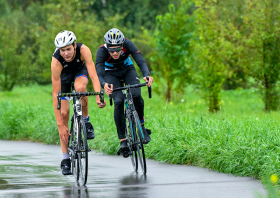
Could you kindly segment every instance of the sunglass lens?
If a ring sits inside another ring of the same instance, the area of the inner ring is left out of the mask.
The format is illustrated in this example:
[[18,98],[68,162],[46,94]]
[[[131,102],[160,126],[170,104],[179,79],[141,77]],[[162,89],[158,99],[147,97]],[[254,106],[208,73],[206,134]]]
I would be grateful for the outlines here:
[[108,48],[108,51],[112,53],[115,52],[119,52],[122,48],[123,47],[120,47],[116,48]]

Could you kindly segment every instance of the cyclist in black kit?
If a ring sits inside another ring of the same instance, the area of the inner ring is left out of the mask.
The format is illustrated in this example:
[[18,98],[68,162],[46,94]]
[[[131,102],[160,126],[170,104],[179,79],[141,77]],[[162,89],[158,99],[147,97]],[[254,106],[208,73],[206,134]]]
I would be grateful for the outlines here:
[[[139,84],[140,82],[139,78],[130,56],[131,55],[137,64],[143,74],[145,82],[148,82],[148,86],[151,86],[153,79],[150,75],[148,68],[140,52],[132,42],[124,37],[123,33],[117,29],[113,28],[106,33],[104,37],[105,44],[100,46],[97,52],[96,59],[96,65],[97,73],[99,80],[107,95],[112,94],[112,99],[113,97],[115,107],[114,112],[114,118],[121,147],[119,152],[123,154],[128,152],[128,148],[125,133],[124,101],[124,97],[121,91],[112,92],[113,88],[117,88],[121,86],[120,80],[123,79],[125,83],[130,85]],[[151,140],[149,136],[151,132],[149,129],[145,129],[144,124],[144,101],[141,95],[141,88],[133,88],[132,91],[133,99],[135,106],[137,112],[144,132],[144,143],[147,144]],[[146,77],[149,77],[149,81],[148,81]],[[111,85],[110,87],[107,85]]]
[[[53,103],[55,115],[58,127],[62,151],[63,155],[63,159],[61,163],[62,174],[66,175],[71,174],[71,165],[68,153],[68,137],[70,134],[68,129],[69,111],[69,98],[62,98],[61,105],[61,110],[57,110],[57,95],[59,91],[64,92],[71,92],[71,85],[73,81],[76,92],[86,92],[86,88],[88,83],[88,75],[91,78],[95,92],[100,92],[100,84],[97,75],[96,71],[95,66],[92,60],[92,55],[90,49],[82,43],[76,43],[76,37],[73,32],[65,30],[56,35],[55,42],[56,49],[53,55],[51,65],[52,76],[53,94]],[[94,129],[89,121],[88,110],[88,97],[84,97],[82,101],[82,105],[83,117],[84,117],[87,130],[87,138],[92,139],[95,137],[94,133]],[[104,107],[100,100],[99,95],[97,95],[96,98],[97,105],[101,108]]]

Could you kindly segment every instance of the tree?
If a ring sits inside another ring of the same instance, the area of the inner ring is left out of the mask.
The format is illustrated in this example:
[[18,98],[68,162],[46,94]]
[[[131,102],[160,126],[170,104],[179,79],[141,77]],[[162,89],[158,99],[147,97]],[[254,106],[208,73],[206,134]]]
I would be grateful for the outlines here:
[[266,111],[270,111],[279,109],[279,88],[276,83],[279,81],[280,65],[280,58],[279,54],[280,50],[279,30],[280,10],[280,3],[276,0],[254,0],[256,1],[247,0],[244,5],[246,10],[243,17],[245,26],[242,35],[243,35],[239,43],[240,47],[239,59],[239,63],[249,75],[253,77],[255,80],[262,93]]
[[172,4],[169,5],[169,12],[162,15],[157,15],[156,29],[153,36],[152,46],[154,47],[154,51],[149,54],[151,62],[151,67],[153,70],[153,75],[159,78],[164,78],[167,85],[165,96],[167,101],[171,101],[172,91],[176,93],[182,92],[183,94],[185,85],[189,82],[188,79],[190,79],[188,69],[185,65],[185,58],[190,56],[190,44],[189,42],[193,34],[194,24],[192,16],[187,13],[191,10],[193,4],[186,1],[182,1],[180,6],[177,8]]
[[201,0],[196,2],[196,6],[197,8],[195,12],[196,26],[196,34],[197,38],[192,38],[192,46],[194,50],[194,55],[191,63],[193,66],[193,78],[194,84],[198,87],[203,98],[207,101],[209,112],[217,112],[220,108],[219,104],[220,100],[220,92],[225,81],[226,77],[230,77],[232,75],[228,68],[232,61],[236,55],[236,48],[231,41],[226,38],[232,34],[232,24],[228,21],[219,20],[221,16],[225,16],[220,12],[218,1],[214,0]]
[[124,18],[118,24],[123,27],[127,27],[126,36],[131,38],[134,37],[138,37],[140,30],[141,32],[141,27],[145,27],[147,29],[152,30],[155,28],[156,16],[160,14],[164,14],[167,10],[168,12],[167,6],[171,3],[175,4],[179,1],[171,0],[167,0],[163,1],[159,0],[124,0],[120,1],[110,0],[102,0],[96,1],[88,8],[91,13],[93,11],[97,17],[97,21],[105,21],[109,18],[113,18],[116,15],[120,15]]
[[19,12],[17,13],[12,13],[0,19],[1,26],[0,27],[0,42],[4,47],[0,47],[0,84],[2,90],[11,90],[17,83],[18,78],[21,76],[20,57],[19,53],[16,52],[21,41],[23,40],[24,36],[21,31],[19,23],[20,23],[20,18],[23,18],[23,12]]

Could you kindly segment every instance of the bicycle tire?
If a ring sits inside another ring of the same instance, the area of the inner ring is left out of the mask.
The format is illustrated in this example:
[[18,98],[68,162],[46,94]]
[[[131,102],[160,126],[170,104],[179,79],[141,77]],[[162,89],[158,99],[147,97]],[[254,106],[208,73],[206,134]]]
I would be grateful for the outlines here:
[[76,141],[77,135],[77,129],[75,128],[74,115],[73,115],[71,119],[70,135],[68,140],[68,152],[71,163],[71,172],[75,177],[76,180],[80,179],[79,178],[79,166],[77,158],[76,150],[77,146],[77,139]]
[[133,120],[132,120],[134,135],[136,138],[136,142],[138,143],[136,147],[137,149],[138,160],[142,169],[143,174],[146,175],[147,171],[146,161],[144,147],[143,142],[144,134],[142,130],[142,129],[138,115],[136,111],[133,111],[133,117],[132,115]]
[[79,123],[79,131],[78,146],[79,152],[77,153],[79,166],[79,184],[83,186],[85,186],[87,181],[88,171],[88,150],[87,137],[87,133],[85,125],[83,118],[80,118]]
[[137,150],[135,149],[136,147],[136,138],[133,132],[132,122],[131,115],[127,115],[125,111],[126,119],[126,126],[125,130],[126,136],[128,143],[128,144],[130,151],[130,156],[132,165],[135,172],[139,171],[138,170],[138,165]]

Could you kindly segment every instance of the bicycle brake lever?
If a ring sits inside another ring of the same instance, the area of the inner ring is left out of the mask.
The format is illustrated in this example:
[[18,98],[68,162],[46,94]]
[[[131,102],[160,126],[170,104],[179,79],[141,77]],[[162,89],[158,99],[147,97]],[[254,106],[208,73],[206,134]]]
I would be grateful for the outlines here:
[[[152,87],[150,86],[149,88],[148,86],[149,98],[153,97],[152,96]],[[149,77],[147,76],[146,77],[146,78],[149,82]],[[145,83],[148,84],[148,82]]]
[[149,97],[150,99],[152,96],[152,87],[148,87]]
[[100,102],[102,102],[102,103],[105,107],[104,100],[104,90],[102,88],[100,91],[100,96],[99,94],[100,98]]
[[[112,106],[112,97],[110,93],[109,98],[110,102],[110,106]],[[111,84],[108,84],[108,87],[111,88]]]

